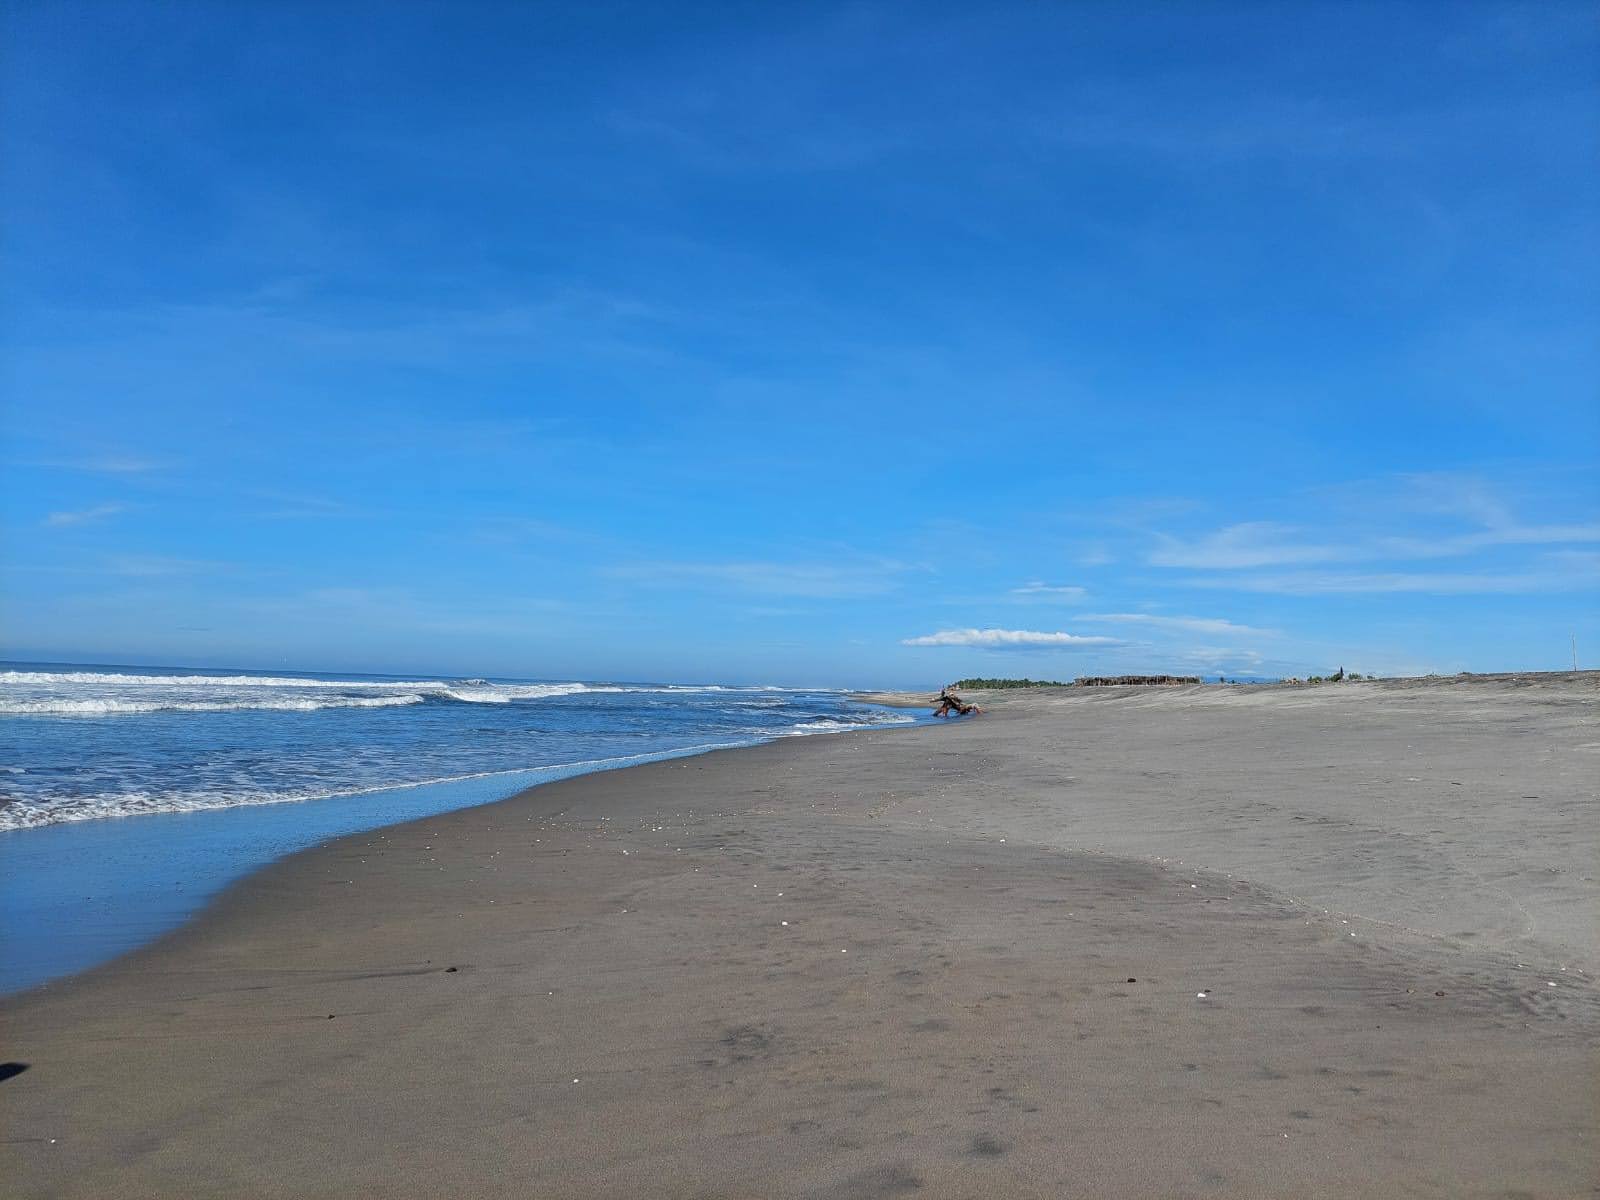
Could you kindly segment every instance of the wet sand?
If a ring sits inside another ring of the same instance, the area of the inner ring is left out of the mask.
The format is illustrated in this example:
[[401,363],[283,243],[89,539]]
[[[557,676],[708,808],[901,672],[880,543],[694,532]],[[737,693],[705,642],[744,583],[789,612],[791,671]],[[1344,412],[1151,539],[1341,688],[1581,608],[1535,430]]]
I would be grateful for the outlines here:
[[1585,1196],[1598,1189],[1600,970],[1600,680],[1590,674],[1299,688],[1107,689],[995,695],[989,716],[942,726],[798,740],[569,780],[497,804],[351,837],[289,858],[244,881],[177,935],[91,973],[0,1004],[7,1058],[27,1068],[0,1081],[0,1177],[15,1196]]

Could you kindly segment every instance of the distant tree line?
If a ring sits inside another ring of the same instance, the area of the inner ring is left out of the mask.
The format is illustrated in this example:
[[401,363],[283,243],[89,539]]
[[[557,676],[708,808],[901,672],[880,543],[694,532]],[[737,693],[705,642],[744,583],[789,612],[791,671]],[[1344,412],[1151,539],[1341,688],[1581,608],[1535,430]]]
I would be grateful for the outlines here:
[[[1079,677],[1070,683],[1060,681],[1007,678],[971,678],[959,680],[951,686],[958,688],[993,690],[1045,687],[1143,686],[1164,685],[1194,685],[1203,682],[1199,676],[1152,675],[1124,675],[1099,677]],[[1286,677],[1277,681],[1288,684],[1310,684],[1333,683],[1378,678],[1356,672],[1347,672],[1342,666],[1337,672],[1326,676],[1314,675],[1308,678]],[[1254,679],[1249,681],[1233,680],[1232,682],[1271,682],[1267,680]],[[1219,682],[1226,683],[1231,681],[1220,677]]]

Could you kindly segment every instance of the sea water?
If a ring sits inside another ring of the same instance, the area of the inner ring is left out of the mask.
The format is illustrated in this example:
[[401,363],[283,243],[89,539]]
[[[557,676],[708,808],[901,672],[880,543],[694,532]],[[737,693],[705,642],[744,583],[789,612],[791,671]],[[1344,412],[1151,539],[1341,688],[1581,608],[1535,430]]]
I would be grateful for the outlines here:
[[16,991],[93,965],[175,927],[223,885],[279,856],[340,835],[504,798],[528,786],[581,773],[787,737],[913,722],[908,714],[853,702],[838,692],[795,688],[212,670],[7,663],[0,670],[0,991]]

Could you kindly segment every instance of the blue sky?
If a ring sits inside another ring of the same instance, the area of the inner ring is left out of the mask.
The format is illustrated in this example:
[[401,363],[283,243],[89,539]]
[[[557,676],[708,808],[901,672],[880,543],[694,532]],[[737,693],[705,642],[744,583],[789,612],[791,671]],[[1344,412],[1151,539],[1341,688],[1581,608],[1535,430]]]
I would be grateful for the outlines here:
[[1584,5],[1031,5],[22,4],[6,7],[3,93],[5,650],[11,657],[562,677],[920,685],[964,675],[1176,670],[1234,675],[1557,668],[1600,659],[1600,230],[1596,24]]

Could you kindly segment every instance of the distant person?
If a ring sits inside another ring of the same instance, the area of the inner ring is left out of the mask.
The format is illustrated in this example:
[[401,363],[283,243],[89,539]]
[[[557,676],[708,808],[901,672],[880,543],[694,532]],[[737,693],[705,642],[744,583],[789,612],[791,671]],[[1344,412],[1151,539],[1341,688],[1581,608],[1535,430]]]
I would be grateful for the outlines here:
[[953,712],[956,716],[965,716],[971,714],[981,714],[982,710],[978,705],[966,703],[952,691],[954,685],[946,685],[936,699],[935,717],[946,718]]

